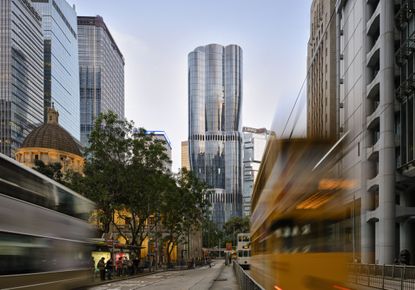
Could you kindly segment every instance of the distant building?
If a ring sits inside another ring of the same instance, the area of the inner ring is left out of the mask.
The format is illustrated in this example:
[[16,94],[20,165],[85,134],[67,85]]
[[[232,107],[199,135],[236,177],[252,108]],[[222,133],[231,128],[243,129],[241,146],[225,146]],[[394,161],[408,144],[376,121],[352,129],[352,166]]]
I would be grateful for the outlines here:
[[0,117],[0,152],[14,158],[16,149],[21,146],[26,136],[36,127],[43,123],[44,118],[43,73],[43,38],[41,17],[28,0],[1,0],[0,5]]
[[[164,142],[165,151],[170,161],[172,157],[172,150],[171,143],[165,131],[152,131],[151,130],[147,131],[148,134],[152,134],[154,137],[155,138]],[[171,162],[166,162],[165,166],[171,173],[172,169],[172,165]]]
[[231,216],[242,216],[242,167],[241,107],[243,91],[242,84],[242,49],[236,45],[223,46],[216,44],[211,44],[198,47],[188,54],[189,122],[189,133],[188,133],[190,165],[192,171],[211,188],[210,200],[212,204],[212,219],[220,228]]
[[80,131],[79,126],[80,122],[79,87],[79,71],[78,48],[77,23],[77,17],[75,7],[71,6],[64,0],[32,0],[33,5],[42,17],[42,26],[44,37],[44,100],[45,122],[47,109],[51,107],[52,103],[60,113],[60,123],[72,136],[78,140],[80,139]]
[[307,65],[308,69],[307,76],[307,135],[310,137],[335,137],[337,132],[337,117],[336,80],[336,24],[333,14],[336,2],[335,0],[313,0],[311,8],[310,22],[310,37],[308,42]]
[[79,64],[80,90],[80,120],[81,142],[84,146],[87,146],[89,138],[96,117],[102,112],[112,111],[117,114],[120,119],[124,119],[125,115],[124,75],[124,58],[120,50],[101,16],[78,16],[78,23]]
[[63,172],[70,170],[75,172],[82,173],[84,163],[84,159],[76,142],[70,134],[63,128],[59,124],[59,113],[53,108],[48,108],[46,123],[34,129],[25,139],[21,147],[16,151],[16,160],[32,168],[35,167],[36,160],[41,160],[44,164],[61,163]]
[[243,127],[242,131],[243,133],[243,189],[242,212],[242,216],[250,216],[251,208],[251,200],[253,188],[260,165],[270,131],[264,128],[259,129],[247,127]]
[[182,141],[181,144],[181,168],[186,168],[187,170],[191,170],[190,169],[189,152],[188,141]]

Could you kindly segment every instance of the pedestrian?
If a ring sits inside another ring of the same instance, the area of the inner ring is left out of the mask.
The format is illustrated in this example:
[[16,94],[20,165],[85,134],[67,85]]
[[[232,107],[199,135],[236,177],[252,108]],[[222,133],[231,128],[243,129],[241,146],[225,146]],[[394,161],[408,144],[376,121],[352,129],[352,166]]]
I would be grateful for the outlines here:
[[128,271],[128,275],[133,275],[133,261],[130,259],[128,259],[127,262]]
[[140,261],[136,255],[133,260],[134,274],[137,274],[139,270],[139,265]]
[[95,276],[95,272],[96,270],[95,265],[95,261],[93,257],[91,256],[90,264],[92,277],[92,280],[94,280]]
[[125,255],[124,260],[122,260],[122,275],[124,276],[128,275],[128,259]]
[[116,266],[117,276],[121,276],[122,274],[122,257],[118,257],[120,258],[116,261]]
[[106,264],[106,268],[108,280],[112,280],[113,265],[113,261],[111,257],[107,262]]
[[100,273],[100,277],[101,281],[104,281],[105,279],[105,259],[103,256],[98,263],[97,265],[97,269],[98,268]]

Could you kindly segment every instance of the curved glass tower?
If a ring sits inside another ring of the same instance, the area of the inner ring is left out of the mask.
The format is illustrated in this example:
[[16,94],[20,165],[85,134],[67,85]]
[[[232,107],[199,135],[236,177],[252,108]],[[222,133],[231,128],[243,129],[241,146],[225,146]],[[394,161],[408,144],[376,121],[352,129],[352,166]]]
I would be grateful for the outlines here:
[[242,49],[236,45],[229,45],[225,47],[217,44],[211,44],[197,48],[188,55],[189,80],[189,137],[189,152],[191,169],[213,189],[210,198],[212,205],[212,220],[221,227],[231,216],[241,216],[242,191],[241,186],[241,149],[242,141],[240,127],[242,96]]

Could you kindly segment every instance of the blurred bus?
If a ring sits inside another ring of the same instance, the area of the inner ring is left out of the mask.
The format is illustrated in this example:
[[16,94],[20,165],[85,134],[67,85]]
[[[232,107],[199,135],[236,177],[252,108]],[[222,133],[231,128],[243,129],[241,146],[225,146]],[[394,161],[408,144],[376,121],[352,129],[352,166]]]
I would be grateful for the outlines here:
[[251,246],[249,245],[251,244],[250,237],[250,233],[239,233],[237,236],[237,261],[240,266],[245,269],[249,269],[250,267]]
[[340,178],[337,171],[337,156],[340,152],[341,142],[334,143],[328,140],[312,140],[304,138],[278,140],[272,135],[268,142],[256,181],[252,198],[251,237],[252,242],[251,273],[254,279],[266,289],[290,290],[313,289],[319,290],[332,289],[347,289],[347,264],[350,260],[348,235],[350,222],[350,217],[344,201],[344,189],[353,187],[353,182]]
[[92,226],[88,223],[89,215],[94,208],[94,203],[60,184],[0,153],[0,288],[21,289],[69,289],[85,284],[90,276],[92,268],[90,254],[91,249],[88,239],[93,236]]

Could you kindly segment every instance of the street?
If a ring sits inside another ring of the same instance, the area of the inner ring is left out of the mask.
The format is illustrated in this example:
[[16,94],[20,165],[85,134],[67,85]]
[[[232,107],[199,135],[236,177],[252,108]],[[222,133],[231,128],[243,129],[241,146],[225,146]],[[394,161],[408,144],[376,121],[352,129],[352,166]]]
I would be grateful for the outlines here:
[[210,268],[206,266],[192,270],[173,271],[163,272],[141,277],[110,283],[90,288],[92,290],[121,290],[144,289],[167,289],[178,290],[191,289],[195,290],[212,289],[230,289],[228,290],[238,289],[238,286],[234,277],[232,267],[224,265],[223,260],[214,261],[214,265]]

